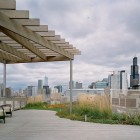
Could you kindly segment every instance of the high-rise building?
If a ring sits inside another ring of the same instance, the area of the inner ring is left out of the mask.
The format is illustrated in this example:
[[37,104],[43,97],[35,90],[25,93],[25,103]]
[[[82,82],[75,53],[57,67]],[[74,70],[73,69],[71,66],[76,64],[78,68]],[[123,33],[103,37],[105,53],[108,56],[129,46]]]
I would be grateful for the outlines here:
[[33,86],[28,86],[27,89],[27,96],[32,96],[33,94]]
[[62,85],[57,85],[59,86],[54,86],[54,88],[58,89],[58,93],[62,93]]
[[95,82],[93,82],[87,87],[90,89],[95,89]]
[[120,89],[128,89],[128,85],[127,72],[126,74],[125,70],[121,70],[123,71],[120,71]]
[[43,87],[43,80],[38,80],[38,90],[41,90]]
[[44,92],[46,97],[49,98],[50,96],[50,90],[49,86],[43,86]]
[[97,81],[95,84],[95,88],[98,89],[103,89],[107,87],[108,87],[108,82],[104,81]]
[[133,60],[133,65],[131,65],[131,69],[130,82],[130,87],[135,88],[133,87],[138,87],[139,83],[139,66],[137,64],[137,57],[134,57]]
[[44,81],[44,86],[48,86],[48,77],[45,76]]
[[123,71],[122,69],[122,71],[115,72],[109,76],[109,85],[111,89],[121,89],[125,90],[128,89],[128,85],[127,74],[124,69]]
[[75,87],[75,89],[82,89],[82,83],[76,82]]

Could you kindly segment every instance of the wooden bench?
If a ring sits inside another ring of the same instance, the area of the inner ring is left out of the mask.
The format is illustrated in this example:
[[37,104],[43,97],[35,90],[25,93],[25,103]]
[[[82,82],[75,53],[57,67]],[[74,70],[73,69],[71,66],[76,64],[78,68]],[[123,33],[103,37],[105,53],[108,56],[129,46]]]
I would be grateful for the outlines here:
[[3,120],[5,124],[5,113],[3,107],[4,106],[0,106],[0,119],[4,119]]
[[9,114],[10,114],[10,117],[12,117],[12,105],[10,104],[4,104],[6,105],[1,105],[3,108],[6,115]]

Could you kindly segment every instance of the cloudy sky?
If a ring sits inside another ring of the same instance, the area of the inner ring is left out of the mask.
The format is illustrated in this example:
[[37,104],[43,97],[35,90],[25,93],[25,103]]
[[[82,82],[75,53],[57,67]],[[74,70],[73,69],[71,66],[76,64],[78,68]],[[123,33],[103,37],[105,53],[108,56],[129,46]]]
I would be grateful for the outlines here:
[[[94,81],[101,80],[106,77],[112,72],[109,71],[125,70],[128,74],[128,79],[129,81],[130,69],[130,65],[132,64],[132,60],[134,56],[138,56],[138,64],[140,64],[140,0],[17,0],[17,9],[24,10],[30,10],[30,18],[40,18],[41,24],[46,24],[49,26],[49,30],[55,30],[56,34],[60,35],[72,44],[82,52],[82,55],[76,56],[73,65],[73,81],[83,82],[85,86],[89,84]],[[37,85],[37,79],[43,79],[45,75],[49,78],[49,83],[51,86],[57,84],[68,84],[69,78],[69,62],[58,62],[56,63],[41,63],[27,64],[7,65],[7,86],[11,86],[14,88],[20,87],[24,87],[28,85]],[[4,65],[0,64],[0,76],[3,72],[3,66]],[[2,82],[2,77],[1,75],[0,80]]]

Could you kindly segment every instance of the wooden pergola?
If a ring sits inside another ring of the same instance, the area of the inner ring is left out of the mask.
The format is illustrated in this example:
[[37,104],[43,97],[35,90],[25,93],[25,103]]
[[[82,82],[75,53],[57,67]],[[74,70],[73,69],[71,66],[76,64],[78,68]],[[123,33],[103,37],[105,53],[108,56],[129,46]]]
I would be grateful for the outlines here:
[[[74,55],[79,55],[82,53],[81,52],[68,42],[65,41],[60,35],[56,35],[55,32],[56,31],[48,30],[48,25],[40,25],[40,20],[35,18],[30,18],[29,15],[29,11],[25,10],[16,10],[16,1],[14,0],[0,0],[0,62],[4,64],[4,86],[6,86],[6,64],[26,63],[41,62],[62,61],[70,61],[70,71],[71,90],[72,88],[72,60],[74,59]],[[4,89],[4,93],[5,95],[5,91]]]

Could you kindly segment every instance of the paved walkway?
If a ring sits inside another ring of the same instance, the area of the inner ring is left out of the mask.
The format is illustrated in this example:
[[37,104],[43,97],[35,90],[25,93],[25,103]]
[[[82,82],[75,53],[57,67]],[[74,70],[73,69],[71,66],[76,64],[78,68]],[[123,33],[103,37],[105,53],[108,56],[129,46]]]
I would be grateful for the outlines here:
[[140,126],[120,125],[115,125],[97,124],[85,122],[66,120],[68,119],[63,119],[56,116],[55,117],[55,112],[51,111],[44,111],[38,110],[40,111],[30,110],[31,111],[25,110],[19,110],[21,111],[17,111],[13,112],[13,116],[12,118],[8,117],[6,119],[6,124],[3,124],[1,120],[0,123],[0,140],[140,140]]

